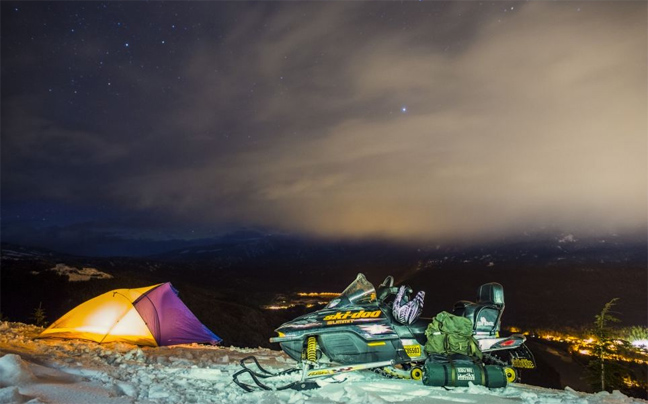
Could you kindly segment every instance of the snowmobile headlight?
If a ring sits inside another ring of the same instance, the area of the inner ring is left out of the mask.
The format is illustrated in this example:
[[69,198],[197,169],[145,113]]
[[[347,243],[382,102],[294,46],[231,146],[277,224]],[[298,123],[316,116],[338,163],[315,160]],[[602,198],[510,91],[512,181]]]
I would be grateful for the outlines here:
[[285,334],[281,332],[278,332],[278,337],[285,337]]

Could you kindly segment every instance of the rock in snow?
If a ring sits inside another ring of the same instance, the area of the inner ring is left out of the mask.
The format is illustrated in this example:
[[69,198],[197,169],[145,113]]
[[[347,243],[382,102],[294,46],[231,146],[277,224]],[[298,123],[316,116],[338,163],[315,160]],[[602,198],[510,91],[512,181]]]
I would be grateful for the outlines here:
[[157,348],[141,348],[122,343],[101,345],[80,340],[33,339],[42,329],[24,324],[0,322],[0,403],[63,403],[67,404],[82,403],[106,404],[119,403],[312,403],[321,404],[342,403],[349,404],[382,403],[439,404],[462,403],[489,404],[507,403],[542,404],[615,404],[648,403],[642,400],[630,398],[618,392],[590,394],[577,392],[569,388],[560,391],[520,384],[510,385],[506,388],[490,390],[481,386],[454,389],[432,388],[415,381],[386,379],[372,372],[357,372],[338,376],[334,379],[321,380],[319,389],[300,392],[290,390],[247,393],[232,383],[231,375],[240,369],[238,363],[244,356],[255,355],[262,360],[263,366],[277,370],[291,367],[295,363],[281,352],[264,349],[232,348],[192,345]]

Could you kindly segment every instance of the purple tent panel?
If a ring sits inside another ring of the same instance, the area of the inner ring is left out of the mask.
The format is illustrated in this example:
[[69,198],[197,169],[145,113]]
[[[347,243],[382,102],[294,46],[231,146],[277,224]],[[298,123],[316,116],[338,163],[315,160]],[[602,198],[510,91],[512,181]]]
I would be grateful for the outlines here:
[[221,342],[222,340],[201,323],[177,295],[177,290],[169,283],[164,283],[142,295],[133,305],[147,325],[159,346],[192,343],[207,343],[216,344]]

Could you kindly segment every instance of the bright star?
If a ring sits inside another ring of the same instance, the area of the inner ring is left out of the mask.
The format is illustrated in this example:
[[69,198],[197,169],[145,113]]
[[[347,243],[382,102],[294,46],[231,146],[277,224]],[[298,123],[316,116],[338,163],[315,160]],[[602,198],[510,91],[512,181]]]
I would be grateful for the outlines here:
[[403,113],[407,112],[407,107],[405,106],[404,105],[401,109],[401,110]]

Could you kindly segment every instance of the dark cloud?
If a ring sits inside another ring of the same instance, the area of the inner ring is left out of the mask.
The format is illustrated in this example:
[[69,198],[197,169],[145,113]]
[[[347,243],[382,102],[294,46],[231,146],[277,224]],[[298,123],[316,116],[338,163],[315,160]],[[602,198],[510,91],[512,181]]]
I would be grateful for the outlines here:
[[[258,225],[328,236],[389,236],[405,238],[476,235],[548,224],[587,229],[630,228],[646,224],[646,86],[646,5],[642,3],[422,3],[192,3],[188,6],[155,4],[120,5],[118,10],[75,47],[62,22],[49,40],[63,49],[45,61],[39,52],[47,47],[10,42],[9,59],[3,58],[3,80],[17,78],[3,98],[3,199],[37,198],[113,205],[138,212],[156,212],[160,220],[218,226],[224,224]],[[50,86],[42,76],[27,87],[28,77],[52,71]],[[149,11],[147,26],[128,17]],[[128,35],[110,25],[121,18],[127,26]],[[75,87],[85,102],[70,102]],[[34,64],[42,68],[25,73],[20,69]],[[3,6],[3,38],[7,11]]]

